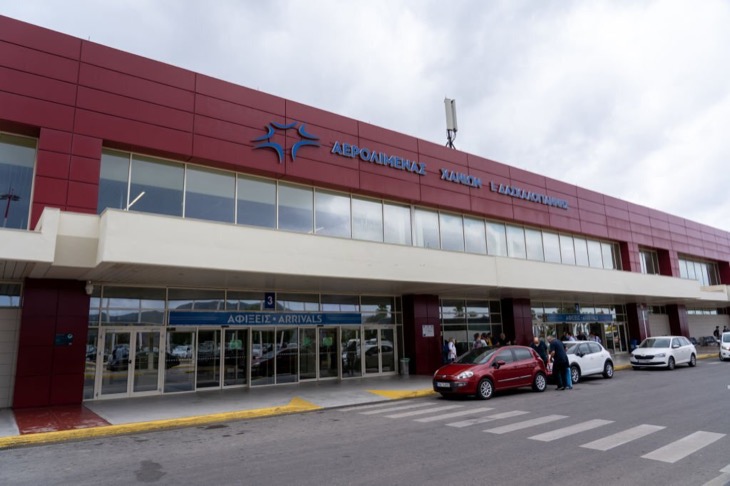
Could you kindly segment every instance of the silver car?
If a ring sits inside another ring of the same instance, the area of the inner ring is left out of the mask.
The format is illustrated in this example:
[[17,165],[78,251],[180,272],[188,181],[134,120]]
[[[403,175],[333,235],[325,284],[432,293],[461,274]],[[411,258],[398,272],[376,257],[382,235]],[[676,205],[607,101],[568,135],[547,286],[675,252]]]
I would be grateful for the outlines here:
[[633,369],[638,369],[642,367],[664,367],[670,370],[674,369],[677,364],[687,364],[691,367],[696,366],[696,348],[685,336],[660,336],[645,339],[637,348],[632,351],[630,361]]

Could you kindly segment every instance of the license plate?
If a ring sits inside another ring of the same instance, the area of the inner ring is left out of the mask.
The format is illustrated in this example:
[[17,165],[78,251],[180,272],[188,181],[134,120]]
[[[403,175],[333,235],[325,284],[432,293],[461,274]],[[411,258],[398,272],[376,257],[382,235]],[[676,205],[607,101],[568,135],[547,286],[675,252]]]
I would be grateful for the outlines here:
[[437,382],[436,385],[439,388],[450,388],[450,383],[446,382]]

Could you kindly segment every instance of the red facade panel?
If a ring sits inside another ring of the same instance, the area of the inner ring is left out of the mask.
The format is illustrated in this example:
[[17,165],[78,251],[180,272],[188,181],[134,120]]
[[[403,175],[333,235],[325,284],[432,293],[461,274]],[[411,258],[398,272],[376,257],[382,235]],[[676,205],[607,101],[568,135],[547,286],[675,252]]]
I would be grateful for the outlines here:
[[68,195],[66,205],[76,207],[83,207],[95,210],[97,208],[98,198],[98,183],[92,184],[75,181],[70,181]]
[[83,157],[99,159],[102,151],[102,139],[75,134],[73,138],[71,154]]
[[76,83],[78,71],[78,61],[66,58],[29,48],[0,41],[0,65],[16,70],[70,83]]
[[366,123],[360,122],[358,126],[362,146],[369,145],[365,141],[371,142],[371,145],[374,144],[390,146],[391,153],[404,152],[417,153],[418,149],[418,142],[416,138]]
[[41,150],[65,153],[63,154],[70,153],[73,135],[70,132],[54,130],[46,128],[41,128],[38,144],[38,148]]
[[324,111],[299,103],[287,100],[285,103],[286,116],[289,121],[298,121],[304,123],[308,126],[315,125],[319,127],[326,128],[339,132],[351,139],[358,136],[358,123],[356,120]]
[[100,162],[99,158],[90,158],[75,156],[71,156],[70,164],[69,179],[72,181],[86,182],[86,183],[98,185],[100,174]]
[[489,173],[506,178],[510,178],[510,170],[509,166],[480,157],[471,154],[467,154],[468,168]]
[[2,40],[40,50],[44,50],[57,55],[72,58],[78,58],[80,48],[81,40],[67,35],[0,15],[0,40]]
[[74,113],[74,108],[64,105],[0,91],[0,107],[2,107],[2,114],[3,118],[27,125],[38,127],[51,128],[60,130],[71,131],[73,127]]
[[232,102],[241,105],[250,107],[283,118],[286,114],[286,101],[282,98],[278,97],[233,84],[229,82],[209,77],[201,74],[196,74],[196,93]]
[[430,157],[434,159],[448,161],[455,166],[461,167],[461,172],[468,168],[469,163],[467,154],[447,147],[419,139],[417,140],[419,154],[425,159]]
[[69,105],[73,105],[75,102],[77,88],[75,84],[56,80],[43,76],[27,73],[10,68],[0,67],[0,91],[4,91],[36,98],[47,101]]
[[54,205],[58,205],[58,207],[65,207],[68,188],[68,180],[46,177],[38,174],[35,179],[35,185],[34,202]]
[[42,176],[50,177],[60,179],[67,179],[69,174],[70,158],[68,154],[39,150],[37,151],[36,166],[36,174]]
[[360,189],[366,194],[383,197],[396,200],[411,202],[418,201],[420,197],[420,189],[419,185],[393,178],[383,174],[360,171]]
[[470,198],[468,193],[458,192],[448,190],[440,188],[432,187],[428,185],[421,185],[421,203],[440,208],[460,212],[469,212]]
[[[273,115],[269,112],[209,96],[198,94],[195,98],[195,110],[196,116],[204,116],[213,119],[220,120],[251,129],[257,132],[257,136],[265,134],[265,129],[270,122],[285,123],[284,117]],[[250,139],[245,140],[250,143]]]

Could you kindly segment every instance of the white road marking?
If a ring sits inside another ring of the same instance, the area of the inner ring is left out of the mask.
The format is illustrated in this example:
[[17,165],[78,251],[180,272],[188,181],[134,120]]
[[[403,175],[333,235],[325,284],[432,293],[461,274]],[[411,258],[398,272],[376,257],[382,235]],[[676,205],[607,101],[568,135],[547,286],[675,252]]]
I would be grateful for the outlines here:
[[462,408],[462,405],[447,405],[433,408],[417,410],[390,415],[387,415],[386,417],[395,419],[413,416],[422,415],[444,411],[449,410],[456,408]]
[[721,473],[725,473],[730,474],[730,465],[727,466],[720,470]]
[[602,451],[606,451],[619,446],[666,428],[667,427],[644,424],[637,426],[591,442],[581,445],[580,447]]
[[726,434],[698,431],[663,447],[642,456],[644,458],[655,460],[668,463],[674,463],[715,442],[725,436]]
[[529,439],[547,442],[556,440],[585,431],[594,429],[614,422],[610,420],[594,419],[588,421],[576,424],[566,427],[530,437]]
[[449,419],[453,418],[481,413],[493,410],[493,408],[489,407],[480,407],[477,408],[444,414],[425,418],[415,419],[416,422],[421,422],[425,423]]
[[492,429],[488,429],[484,431],[495,434],[503,434],[531,427],[548,423],[567,418],[567,416],[559,415],[549,415],[525,421],[503,426]]
[[429,402],[430,403],[425,403],[405,405],[396,406],[361,412],[362,415],[369,415],[383,413],[393,412],[397,412],[403,410],[433,406],[433,403]]
[[724,473],[709,481],[702,486],[727,486],[730,482],[730,473]]
[[515,410],[496,414],[481,418],[462,421],[447,424],[445,425],[458,428],[462,428],[470,426],[489,422],[506,418],[516,417],[522,415],[527,414],[530,412]]

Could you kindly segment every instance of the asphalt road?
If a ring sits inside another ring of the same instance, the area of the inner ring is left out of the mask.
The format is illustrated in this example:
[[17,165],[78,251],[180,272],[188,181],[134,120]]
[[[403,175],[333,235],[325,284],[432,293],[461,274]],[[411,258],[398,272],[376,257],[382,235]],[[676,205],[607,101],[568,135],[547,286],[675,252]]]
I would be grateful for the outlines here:
[[694,485],[730,483],[730,416],[730,364],[712,360],[699,361],[697,368],[678,367],[675,371],[651,370],[617,372],[612,380],[586,379],[570,391],[555,391],[553,385],[541,395],[528,389],[496,395],[492,400],[424,398],[355,409],[339,409],[193,428],[0,451],[0,485],[102,484],[107,485],[151,484],[334,485],[487,484],[634,485],[649,484]]

